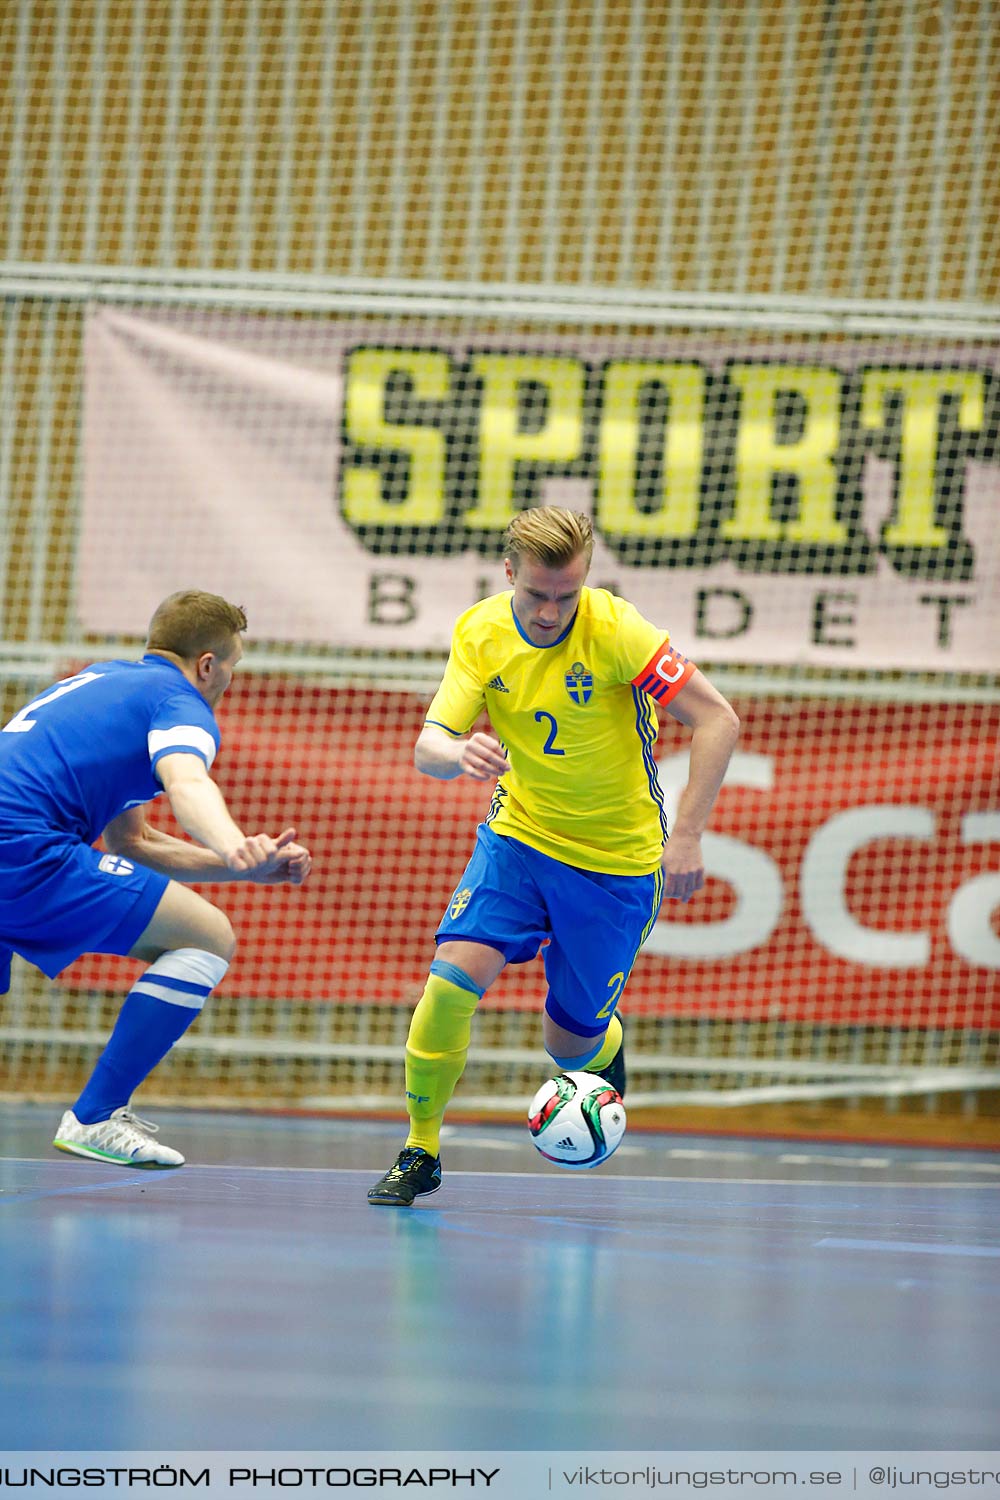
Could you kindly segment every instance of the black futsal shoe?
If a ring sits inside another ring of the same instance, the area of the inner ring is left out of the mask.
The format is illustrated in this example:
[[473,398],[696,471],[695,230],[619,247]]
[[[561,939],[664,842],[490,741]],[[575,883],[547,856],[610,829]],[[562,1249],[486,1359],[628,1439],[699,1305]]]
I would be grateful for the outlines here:
[[624,1100],[627,1078],[625,1057],[624,1034],[618,1051],[610,1062],[604,1065],[599,1069],[587,1069],[608,1082]]
[[441,1188],[441,1162],[439,1157],[433,1157],[421,1147],[404,1147],[393,1166],[368,1193],[368,1202],[374,1206],[410,1206],[416,1197],[431,1194]]

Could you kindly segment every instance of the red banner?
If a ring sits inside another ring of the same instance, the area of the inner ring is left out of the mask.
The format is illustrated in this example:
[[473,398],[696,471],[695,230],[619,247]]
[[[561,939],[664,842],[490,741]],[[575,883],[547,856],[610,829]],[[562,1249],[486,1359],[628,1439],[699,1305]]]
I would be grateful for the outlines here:
[[[764,699],[740,704],[743,733],[705,842],[707,886],[686,908],[667,903],[626,989],[623,1012],[862,1026],[890,1024],[980,1029],[1000,1027],[1000,824],[997,757],[1000,707]],[[293,821],[315,856],[315,874],[301,891],[209,886],[204,893],[230,914],[240,942],[224,990],[257,998],[413,1005],[421,990],[438,921],[471,852],[475,825],[488,806],[488,790],[468,780],[439,784],[414,772],[410,755],[425,703],[410,693],[325,688],[246,677],[236,683],[220,714],[224,746],[214,772],[242,827],[273,832]],[[545,985],[540,962],[507,970],[484,1002],[491,1007],[541,1008]],[[131,967],[117,960],[83,960],[61,977],[71,987],[124,988]],[[670,719],[660,740],[661,778],[668,795],[683,778],[686,733]]]

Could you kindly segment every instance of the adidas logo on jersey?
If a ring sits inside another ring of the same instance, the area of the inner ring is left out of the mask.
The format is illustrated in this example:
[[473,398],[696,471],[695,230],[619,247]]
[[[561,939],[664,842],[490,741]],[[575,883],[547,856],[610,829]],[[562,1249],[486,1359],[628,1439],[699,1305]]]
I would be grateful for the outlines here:
[[503,681],[501,676],[498,674],[487,683],[487,688],[500,692],[509,693],[509,690]]

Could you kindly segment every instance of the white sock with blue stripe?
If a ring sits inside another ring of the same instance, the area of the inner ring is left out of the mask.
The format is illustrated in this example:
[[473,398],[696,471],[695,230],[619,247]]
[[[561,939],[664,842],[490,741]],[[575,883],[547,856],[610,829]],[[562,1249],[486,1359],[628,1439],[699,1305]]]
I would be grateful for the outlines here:
[[181,948],[163,954],[142,975],[126,997],[113,1032],[91,1076],[72,1110],[81,1123],[89,1124],[108,1119],[115,1110],[127,1104],[138,1087],[197,1017],[212,990],[220,983],[228,968],[227,960],[197,948]]

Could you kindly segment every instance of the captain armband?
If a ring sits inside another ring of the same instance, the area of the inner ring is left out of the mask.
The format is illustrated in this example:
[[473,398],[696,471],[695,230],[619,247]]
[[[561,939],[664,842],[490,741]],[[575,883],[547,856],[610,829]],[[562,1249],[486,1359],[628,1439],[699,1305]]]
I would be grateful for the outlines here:
[[677,695],[697,669],[695,665],[664,641],[645,666],[631,679],[634,685],[652,697],[661,705],[666,705]]

